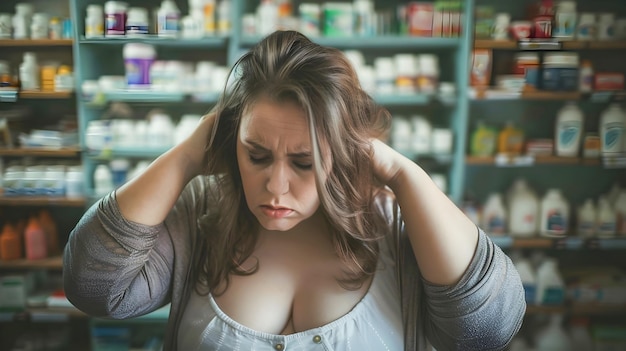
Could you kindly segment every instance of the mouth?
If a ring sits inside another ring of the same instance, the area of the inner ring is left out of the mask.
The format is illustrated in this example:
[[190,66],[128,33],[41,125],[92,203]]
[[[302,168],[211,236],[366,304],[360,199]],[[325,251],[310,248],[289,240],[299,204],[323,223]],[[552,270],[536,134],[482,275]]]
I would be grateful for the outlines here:
[[289,215],[294,212],[294,210],[289,208],[277,206],[263,205],[261,207],[262,212],[267,216],[271,218],[278,219],[283,218]]

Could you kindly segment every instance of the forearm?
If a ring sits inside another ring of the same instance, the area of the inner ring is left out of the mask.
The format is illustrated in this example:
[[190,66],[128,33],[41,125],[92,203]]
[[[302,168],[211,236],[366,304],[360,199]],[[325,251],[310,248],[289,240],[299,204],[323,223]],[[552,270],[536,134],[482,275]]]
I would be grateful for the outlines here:
[[124,218],[130,221],[146,225],[155,225],[162,222],[174,205],[185,186],[193,177],[199,173],[196,166],[192,162],[186,152],[184,144],[179,144],[159,157],[142,173],[119,188],[116,192],[116,196],[120,211]]
[[411,244],[424,279],[438,285],[449,285],[457,282],[470,264],[476,248],[478,237],[476,225],[440,190],[423,169],[410,160],[402,157],[397,160],[398,170],[395,177],[387,184],[395,194],[401,210]]

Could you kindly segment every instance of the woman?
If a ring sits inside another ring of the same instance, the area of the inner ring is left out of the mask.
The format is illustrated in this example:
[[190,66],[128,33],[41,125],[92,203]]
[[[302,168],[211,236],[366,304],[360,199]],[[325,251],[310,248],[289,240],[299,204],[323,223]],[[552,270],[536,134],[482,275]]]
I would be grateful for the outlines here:
[[65,292],[72,303],[85,312],[98,317],[125,318],[142,315],[171,302],[170,315],[164,343],[166,350],[428,350],[431,344],[439,350],[503,350],[520,328],[525,308],[521,282],[509,259],[440,191],[421,168],[377,139],[388,125],[389,113],[378,107],[359,85],[357,75],[340,51],[316,45],[295,31],[279,31],[267,37],[235,64],[231,80],[213,112],[206,116],[190,137],[155,160],[145,172],[107,196],[87,211],[72,233],[64,254]]

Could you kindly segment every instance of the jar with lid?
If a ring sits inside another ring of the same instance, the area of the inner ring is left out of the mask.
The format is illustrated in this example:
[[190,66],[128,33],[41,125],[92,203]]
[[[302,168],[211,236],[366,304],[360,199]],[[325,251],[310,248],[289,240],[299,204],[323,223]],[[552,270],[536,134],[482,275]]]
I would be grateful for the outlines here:
[[104,8],[105,16],[105,36],[116,37],[125,35],[125,30],[127,15],[127,10],[128,6],[125,2],[115,1],[107,1]]
[[542,81],[542,87],[544,90],[557,91],[577,91],[579,86],[579,57],[577,53],[571,52],[556,52],[552,53],[546,53],[544,57]]
[[418,69],[418,73],[419,71],[417,82],[416,81],[417,89],[422,93],[429,94],[433,94],[437,92],[439,81],[439,63],[437,55],[431,54],[422,54],[417,57]]
[[149,23],[147,10],[145,8],[137,7],[132,7],[128,10],[128,14],[125,28],[127,37],[145,37],[149,32]]
[[58,69],[55,78],[55,82],[54,86],[56,91],[74,91],[74,79],[71,67],[66,65],[61,65]]
[[86,12],[85,25],[85,38],[96,38],[104,36],[104,27],[103,10],[102,6],[93,4],[87,6]]
[[402,54],[396,54],[394,58],[396,69],[395,87],[397,93],[406,94],[416,93],[417,89],[416,83],[419,73],[415,55],[411,54]]

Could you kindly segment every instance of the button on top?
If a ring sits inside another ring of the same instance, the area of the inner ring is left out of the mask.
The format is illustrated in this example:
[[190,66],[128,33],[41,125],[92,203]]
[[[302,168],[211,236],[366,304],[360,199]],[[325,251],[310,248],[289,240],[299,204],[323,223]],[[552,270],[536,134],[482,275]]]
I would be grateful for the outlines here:
[[274,346],[275,350],[279,351],[283,351],[285,349],[284,344],[280,343],[276,343],[278,344],[274,344],[276,345]]
[[322,339],[320,335],[315,335],[313,338],[313,342],[316,343],[320,344]]

